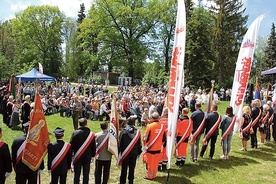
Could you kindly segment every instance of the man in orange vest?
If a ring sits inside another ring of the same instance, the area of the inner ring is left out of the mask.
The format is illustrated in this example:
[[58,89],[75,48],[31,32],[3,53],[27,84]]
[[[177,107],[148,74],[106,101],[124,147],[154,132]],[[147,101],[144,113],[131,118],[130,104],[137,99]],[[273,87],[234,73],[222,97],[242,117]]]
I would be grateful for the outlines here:
[[[163,146],[161,150],[160,158],[158,166],[158,171],[166,171],[167,169],[167,165],[168,159],[166,151],[166,144],[163,144]],[[159,120],[159,122],[163,125],[165,130],[165,134],[167,135],[168,121],[168,108],[164,108],[163,111],[162,115]]]
[[165,128],[159,121],[159,114],[155,111],[152,115],[153,122],[147,126],[145,131],[145,135],[143,139],[144,146],[143,151],[144,151],[143,160],[145,164],[146,162],[147,173],[144,179],[152,180],[156,178],[156,174],[157,172],[159,159],[162,147],[166,140],[165,133]]
[[192,123],[188,116],[189,110],[188,108],[184,108],[183,110],[182,108],[182,113],[176,128],[176,141],[175,152],[174,154],[177,159],[176,163],[174,163],[178,166],[183,166],[185,163],[187,154],[187,150],[188,140],[193,128],[192,125]]

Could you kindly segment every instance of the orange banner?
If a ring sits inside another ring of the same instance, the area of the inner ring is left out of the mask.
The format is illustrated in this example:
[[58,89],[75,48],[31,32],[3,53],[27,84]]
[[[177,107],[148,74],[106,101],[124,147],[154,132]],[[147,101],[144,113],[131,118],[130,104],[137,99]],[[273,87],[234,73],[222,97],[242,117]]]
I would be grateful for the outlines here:
[[45,118],[40,96],[39,96],[38,92],[36,92],[35,97],[35,104],[34,108],[31,113],[31,118],[28,133],[26,140],[26,144],[23,150],[23,153],[22,160],[28,167],[34,171],[36,171],[39,167],[43,159],[47,152],[47,147],[49,143],[49,138],[47,124]]

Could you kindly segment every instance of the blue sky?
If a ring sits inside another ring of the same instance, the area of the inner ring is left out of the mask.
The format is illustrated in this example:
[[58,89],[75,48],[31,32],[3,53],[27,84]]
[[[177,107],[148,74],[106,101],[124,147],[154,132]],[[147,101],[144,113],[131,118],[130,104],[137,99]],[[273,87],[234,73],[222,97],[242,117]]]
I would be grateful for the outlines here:
[[[87,10],[89,8],[91,3],[96,0],[0,0],[0,19],[1,21],[9,19],[14,17],[16,12],[23,10],[29,5],[41,5],[45,4],[57,6],[68,16],[72,17],[76,17],[77,13],[79,10],[79,4],[84,3]],[[255,18],[262,14],[266,14],[266,17],[262,20],[261,25],[259,31],[259,36],[265,36],[270,34],[272,22],[276,23],[276,10],[275,12],[276,4],[276,0],[242,0],[246,9],[246,14],[249,14],[248,26],[253,22]],[[203,0],[203,4],[207,5],[207,0]],[[199,0],[193,0],[197,3]]]

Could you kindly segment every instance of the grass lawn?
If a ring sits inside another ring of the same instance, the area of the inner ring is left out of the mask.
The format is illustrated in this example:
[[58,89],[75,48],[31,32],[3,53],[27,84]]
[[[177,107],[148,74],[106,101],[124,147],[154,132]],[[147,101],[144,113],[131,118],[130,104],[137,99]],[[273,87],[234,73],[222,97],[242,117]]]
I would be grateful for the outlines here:
[[[219,155],[222,155],[222,149],[220,145],[220,135],[217,140],[214,158],[212,161],[208,161],[209,148],[205,156],[206,158],[201,159],[197,162],[193,163],[189,161],[190,156],[188,155],[186,163],[184,167],[180,168],[174,165],[175,159],[173,159],[169,182],[171,184],[187,184],[191,183],[200,184],[211,184],[215,183],[232,184],[236,183],[243,184],[254,184],[263,183],[268,184],[276,182],[275,174],[276,174],[275,164],[276,158],[276,144],[272,142],[268,142],[262,145],[259,145],[258,149],[254,149],[248,148],[248,152],[240,151],[241,145],[241,141],[238,136],[238,134],[234,134],[232,141],[232,147],[229,160],[221,160]],[[64,140],[69,141],[73,131],[72,118],[62,118],[57,114],[50,116],[46,116],[49,133],[51,141],[55,141],[53,134],[53,130],[58,126],[63,128],[66,130]],[[167,172],[157,172],[157,178],[153,181],[148,181],[143,179],[146,169],[140,158],[138,159],[135,174],[135,183],[140,184],[149,184],[166,183]],[[0,120],[0,125],[3,130],[3,136],[2,140],[11,145],[14,138],[23,134],[20,130],[12,130],[8,128],[3,124],[1,115]],[[110,183],[116,183],[119,181],[120,173],[120,168],[115,165],[115,159],[113,159],[110,177]],[[89,121],[89,126],[94,133],[100,131],[99,121]],[[42,184],[49,184],[50,178],[46,168],[42,174]],[[229,102],[221,102],[219,105],[219,111],[221,115],[223,115],[227,106],[229,105]],[[90,183],[94,184],[94,162],[91,164]],[[13,172],[10,178],[5,182],[8,184],[15,184],[15,174]],[[68,183],[72,183],[73,174],[70,172],[67,178]],[[44,160],[47,166],[47,155]],[[250,145],[250,140],[247,144]]]

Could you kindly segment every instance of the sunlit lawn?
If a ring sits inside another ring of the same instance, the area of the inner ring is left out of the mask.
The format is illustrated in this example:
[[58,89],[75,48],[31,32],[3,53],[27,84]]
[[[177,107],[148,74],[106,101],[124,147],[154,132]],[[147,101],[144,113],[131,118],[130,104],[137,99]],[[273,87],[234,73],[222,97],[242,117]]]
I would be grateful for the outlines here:
[[[245,184],[252,183],[250,184],[266,183],[268,184],[276,182],[275,174],[276,174],[275,164],[276,158],[276,145],[272,142],[268,142],[263,145],[259,145],[259,149],[250,149],[249,147],[247,152],[239,151],[241,147],[241,142],[237,134],[234,134],[232,142],[232,149],[229,160],[221,160],[220,156],[222,153],[222,149],[220,145],[219,136],[218,138],[214,158],[211,162],[207,159],[209,153],[207,152],[204,158],[195,163],[191,163],[189,160],[190,156],[188,156],[185,167],[180,168],[174,165],[175,159],[173,159],[172,167],[170,173],[169,183],[174,184],[185,184],[189,183],[202,184],[206,183],[207,184],[217,183],[230,184],[238,183]],[[53,134],[53,130],[58,126],[63,128],[66,130],[64,140],[69,141],[73,131],[72,118],[62,118],[57,114],[50,116],[46,116],[49,133],[51,141],[55,141]],[[158,172],[158,177],[153,181],[148,181],[143,179],[146,169],[140,158],[138,159],[135,174],[135,183],[140,184],[145,184],[166,183],[167,176],[167,172]],[[23,134],[20,130],[15,130],[13,131],[5,126],[2,121],[2,115],[0,118],[0,125],[3,130],[3,136],[2,140],[6,142],[11,146],[13,139]],[[120,175],[120,168],[115,165],[115,159],[113,159],[110,178],[110,183],[117,183]],[[95,132],[100,131],[99,122],[97,121],[89,121],[89,127]],[[42,183],[46,184],[50,182],[50,178],[46,167],[42,174]],[[229,105],[229,102],[223,102],[219,104],[219,111],[221,115],[223,115],[227,106]],[[90,183],[94,184],[94,162],[91,164]],[[6,183],[11,184],[15,183],[14,171]],[[69,172],[68,179],[68,183],[72,183],[73,174]],[[47,155],[44,160],[47,166]]]

